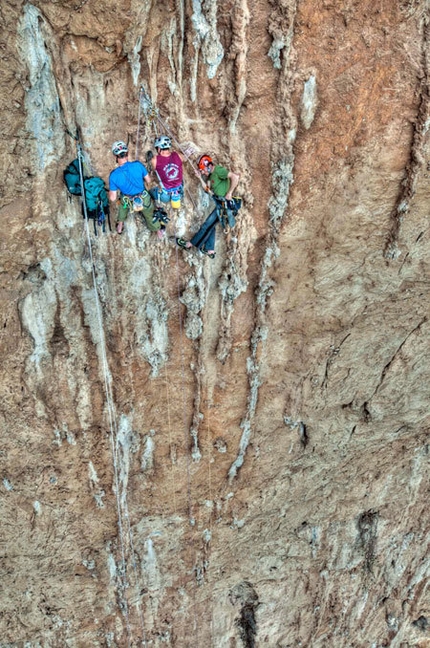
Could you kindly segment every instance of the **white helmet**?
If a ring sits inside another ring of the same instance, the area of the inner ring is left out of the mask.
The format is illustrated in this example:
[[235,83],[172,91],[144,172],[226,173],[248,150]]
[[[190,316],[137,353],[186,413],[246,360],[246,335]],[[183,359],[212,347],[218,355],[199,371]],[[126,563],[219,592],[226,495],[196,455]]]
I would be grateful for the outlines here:
[[122,153],[128,153],[128,147],[126,143],[122,141],[116,141],[112,146],[112,153],[116,156],[120,155]]
[[166,150],[171,148],[172,147],[172,143],[170,137],[164,135],[157,138],[156,139],[154,143],[154,147],[162,150]]

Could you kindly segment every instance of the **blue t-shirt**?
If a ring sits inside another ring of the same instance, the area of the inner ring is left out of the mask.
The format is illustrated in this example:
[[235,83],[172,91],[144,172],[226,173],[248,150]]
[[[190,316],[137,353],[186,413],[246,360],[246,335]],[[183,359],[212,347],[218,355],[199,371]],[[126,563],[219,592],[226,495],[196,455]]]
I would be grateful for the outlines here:
[[114,191],[118,190],[123,194],[127,196],[134,196],[142,193],[145,189],[144,182],[144,177],[149,174],[144,165],[139,161],[135,161],[133,162],[127,162],[121,166],[115,169],[110,173],[109,180],[109,190]]

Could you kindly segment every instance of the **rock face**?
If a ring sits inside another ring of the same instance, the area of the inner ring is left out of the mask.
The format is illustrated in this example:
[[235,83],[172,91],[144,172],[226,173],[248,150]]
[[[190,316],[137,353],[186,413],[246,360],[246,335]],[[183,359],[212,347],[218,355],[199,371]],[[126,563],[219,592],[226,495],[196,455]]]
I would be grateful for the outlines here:
[[[428,473],[429,289],[430,30],[427,0],[288,0],[98,1],[54,0],[29,4],[18,1],[2,3],[1,239],[1,586],[0,648],[164,646],[230,648],[279,647],[352,648],[430,646]],[[225,235],[218,228],[215,260],[159,240],[134,218],[127,220],[124,235],[94,233],[85,227],[78,198],[67,196],[61,172],[76,155],[76,143],[69,133],[79,132],[88,167],[106,179],[114,164],[109,148],[115,139],[128,139],[133,156],[143,159],[156,134],[171,133],[177,146],[194,152],[185,166],[187,191],[182,209],[168,223],[169,236],[193,233],[211,208],[191,169],[197,154],[207,152],[242,176],[238,190],[244,201],[236,227]]]

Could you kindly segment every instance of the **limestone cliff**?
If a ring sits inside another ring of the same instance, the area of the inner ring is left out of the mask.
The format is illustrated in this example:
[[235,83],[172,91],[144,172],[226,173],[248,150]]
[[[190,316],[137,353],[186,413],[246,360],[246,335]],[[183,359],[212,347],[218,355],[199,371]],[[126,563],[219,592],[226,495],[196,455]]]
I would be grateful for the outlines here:
[[[307,647],[340,648],[424,647],[430,645],[428,469],[429,303],[430,40],[428,0],[187,0],[58,0],[25,2],[5,0],[1,7],[1,294],[1,581],[0,648],[171,646],[201,648]],[[95,234],[84,226],[79,199],[68,196],[61,172],[76,155],[75,133],[79,132],[89,168],[106,179],[115,162],[109,148],[115,139],[128,140],[133,156],[143,160],[157,133],[168,132],[193,155],[185,165],[187,191],[180,213],[172,216],[164,242],[131,217],[123,234]],[[205,152],[242,175],[238,191],[244,202],[236,227],[226,234],[218,228],[215,260],[177,248],[168,237],[193,233],[211,208],[192,171],[195,156]],[[144,102],[141,87],[152,100],[154,111]]]

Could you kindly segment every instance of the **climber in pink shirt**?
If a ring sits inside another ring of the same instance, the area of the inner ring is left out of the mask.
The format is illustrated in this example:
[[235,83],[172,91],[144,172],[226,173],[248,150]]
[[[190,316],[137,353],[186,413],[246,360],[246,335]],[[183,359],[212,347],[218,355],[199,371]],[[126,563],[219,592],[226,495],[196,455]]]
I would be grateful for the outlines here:
[[165,203],[171,202],[172,208],[180,209],[180,201],[184,193],[183,184],[183,156],[172,149],[172,143],[170,137],[164,135],[156,138],[154,144],[157,154],[152,157],[151,162],[152,167],[156,174],[160,187],[152,189],[150,193],[155,200]]

